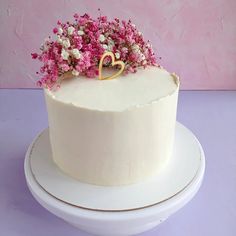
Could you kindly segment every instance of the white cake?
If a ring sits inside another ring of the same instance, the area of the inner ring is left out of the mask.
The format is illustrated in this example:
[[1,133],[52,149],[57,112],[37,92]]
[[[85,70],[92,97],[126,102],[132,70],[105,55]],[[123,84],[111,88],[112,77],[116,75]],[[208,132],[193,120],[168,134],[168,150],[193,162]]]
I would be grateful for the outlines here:
[[137,73],[125,75],[111,80],[107,80],[89,79],[81,76],[76,78],[66,79],[62,80],[60,89],[55,91],[44,89],[48,113],[50,137],[53,159],[60,169],[70,176],[83,182],[98,185],[122,185],[140,182],[146,179],[150,176],[155,175],[168,163],[172,153],[172,149],[176,119],[176,114],[179,85],[179,80],[174,74],[170,74],[165,70],[154,66],[144,69],[139,69]]

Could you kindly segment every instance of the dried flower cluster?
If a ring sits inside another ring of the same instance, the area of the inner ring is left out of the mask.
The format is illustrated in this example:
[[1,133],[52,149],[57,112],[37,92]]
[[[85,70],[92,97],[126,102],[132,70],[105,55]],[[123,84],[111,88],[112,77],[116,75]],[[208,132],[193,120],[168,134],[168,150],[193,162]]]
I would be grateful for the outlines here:
[[[41,47],[41,54],[33,53],[31,54],[33,59],[37,59],[43,63],[38,73],[41,76],[37,83],[40,86],[45,86],[48,88],[52,88],[60,76],[65,73],[71,71],[73,75],[77,76],[80,74],[93,78],[98,76],[98,67],[99,61],[104,52],[108,51],[113,52],[116,58],[125,62],[125,73],[136,72],[138,67],[145,67],[148,65],[156,65],[156,59],[149,41],[144,41],[142,33],[138,31],[134,24],[129,21],[127,22],[123,20],[121,21],[117,18],[112,21],[108,21],[106,16],[101,16],[94,20],[87,14],[80,16],[77,14],[74,15],[74,23],[69,22],[65,23],[57,22],[57,27],[53,29],[53,32],[56,36],[56,40],[52,41],[50,37],[46,39],[44,43]],[[104,61],[105,66],[109,66],[111,62],[109,56]]]

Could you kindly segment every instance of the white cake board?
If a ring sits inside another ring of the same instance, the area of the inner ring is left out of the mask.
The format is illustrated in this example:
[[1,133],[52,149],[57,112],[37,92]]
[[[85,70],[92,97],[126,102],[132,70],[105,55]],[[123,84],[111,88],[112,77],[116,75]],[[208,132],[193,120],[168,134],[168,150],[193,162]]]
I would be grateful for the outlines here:
[[[139,184],[120,187],[102,187],[84,184],[79,183],[75,184],[72,178],[67,179],[68,182],[61,184],[70,186],[71,181],[79,192],[81,196],[89,196],[89,199],[80,198],[80,206],[74,206],[70,203],[66,203],[65,199],[69,192],[65,196],[61,195],[62,199],[57,198],[47,191],[39,183],[32,172],[31,167],[38,164],[33,164],[32,160],[37,160],[40,156],[44,161],[45,153],[48,153],[47,131],[45,131],[34,140],[27,151],[24,165],[26,180],[29,188],[34,197],[41,205],[54,214],[71,224],[95,235],[112,235],[116,236],[127,235],[131,235],[143,232],[156,226],[191,200],[200,188],[204,174],[205,168],[205,160],[204,153],[200,144],[192,133],[185,127],[177,123],[175,145],[173,158],[169,166],[165,171],[169,174],[177,168],[173,164],[175,158],[179,158],[179,162],[183,162],[187,161],[188,165],[185,165],[181,168],[179,167],[178,173],[182,178],[173,179],[166,188],[178,190],[175,185],[181,186],[182,182],[182,189],[177,192],[168,190],[170,193],[175,193],[160,201],[160,196],[164,196],[164,194],[157,194],[153,183],[158,178],[154,178]],[[60,189],[60,183],[53,179],[57,177],[47,171],[56,168],[53,162],[48,163],[53,167],[47,167],[39,172],[45,179],[58,185],[56,189]],[[181,159],[175,153],[182,153],[182,149],[186,149],[185,158]],[[107,207],[103,198],[107,200],[114,200],[120,202],[113,204],[106,201]],[[113,192],[117,194],[126,194],[117,198]],[[137,190],[137,186],[142,187],[142,191]],[[164,185],[159,182],[158,188]],[[93,194],[88,195],[89,189]],[[45,187],[52,186],[46,183]],[[39,140],[41,140],[41,149],[39,144]],[[158,197],[155,202],[154,196]],[[163,172],[159,177],[165,175]],[[61,172],[59,175],[65,176]],[[193,171],[192,176],[189,172]],[[67,178],[63,176],[62,180]],[[81,185],[81,189],[77,188]],[[35,157],[37,153],[38,158]],[[148,189],[151,187],[155,189]],[[164,188],[161,189],[166,192]],[[148,205],[142,205],[143,203]]]
[[99,186],[80,182],[65,174],[61,171],[53,161],[49,139],[48,129],[44,130],[36,139],[33,143],[29,156],[30,160],[31,169],[35,179],[40,186],[48,193],[60,200],[69,204],[87,209],[107,211],[120,211],[137,209],[157,204],[173,197],[185,188],[191,183],[198,172],[201,160],[201,151],[197,140],[190,131],[183,126],[177,123],[175,141],[172,158],[166,167],[155,176],[140,183],[131,185],[110,187],[111,186]]

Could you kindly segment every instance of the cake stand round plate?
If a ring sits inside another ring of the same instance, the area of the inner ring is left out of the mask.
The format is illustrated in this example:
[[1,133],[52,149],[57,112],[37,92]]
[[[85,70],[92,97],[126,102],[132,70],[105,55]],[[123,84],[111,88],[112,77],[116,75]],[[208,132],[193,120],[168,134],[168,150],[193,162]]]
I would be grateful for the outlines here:
[[175,140],[173,154],[169,163],[156,175],[140,183],[122,186],[99,186],[90,184],[82,183],[68,176],[61,171],[52,160],[48,129],[45,130],[37,136],[30,146],[26,154],[25,163],[25,172],[27,183],[31,192],[38,202],[54,214],[62,218],[68,222],[88,232],[98,235],[130,235],[139,233],[154,227],[183,206],[195,195],[199,188],[203,178],[205,167],[205,160],[204,153],[200,144],[192,132],[178,122],[176,124]]

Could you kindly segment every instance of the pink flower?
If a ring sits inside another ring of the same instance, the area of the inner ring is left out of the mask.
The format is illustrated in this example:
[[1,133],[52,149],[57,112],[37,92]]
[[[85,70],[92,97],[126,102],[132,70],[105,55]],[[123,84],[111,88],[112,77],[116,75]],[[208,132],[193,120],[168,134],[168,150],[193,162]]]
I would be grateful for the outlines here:
[[79,18],[79,14],[75,13],[74,15],[74,19],[75,17],[76,19]]
[[53,32],[55,35],[58,31],[58,29],[56,28],[55,29],[54,27]]
[[37,86],[42,87],[42,81],[38,80],[36,83]]
[[31,53],[32,59],[37,59],[38,58],[38,54],[36,53]]
[[86,76],[90,77],[88,78],[93,78],[97,76],[98,76],[98,68],[94,66],[90,67],[86,72]]
[[70,70],[70,66],[69,65],[64,63],[65,64],[61,64],[61,69],[66,72]]
[[[130,21],[121,21],[117,18],[109,22],[106,16],[100,16],[96,19],[93,19],[87,14],[80,16],[76,13],[74,16],[75,22],[71,23],[70,22],[62,23],[59,21],[57,22],[58,28],[56,26],[53,30],[53,34],[57,34],[57,38],[54,42],[50,38],[46,40],[41,48],[41,54],[33,53],[31,55],[33,59],[38,59],[42,64],[40,69],[41,79],[36,83],[40,86],[45,86],[49,88],[55,87],[59,76],[68,71],[77,71],[81,74],[91,78],[98,77],[98,65],[101,57],[105,50],[110,51],[119,55],[119,59],[125,62],[125,69],[124,73],[135,73],[139,67],[146,67],[149,65],[157,65],[155,56],[149,41],[145,41],[142,35]],[[103,62],[107,66],[111,66],[111,58],[107,57]],[[61,56],[65,50],[67,54],[67,61]],[[79,56],[74,55],[75,50]]]

